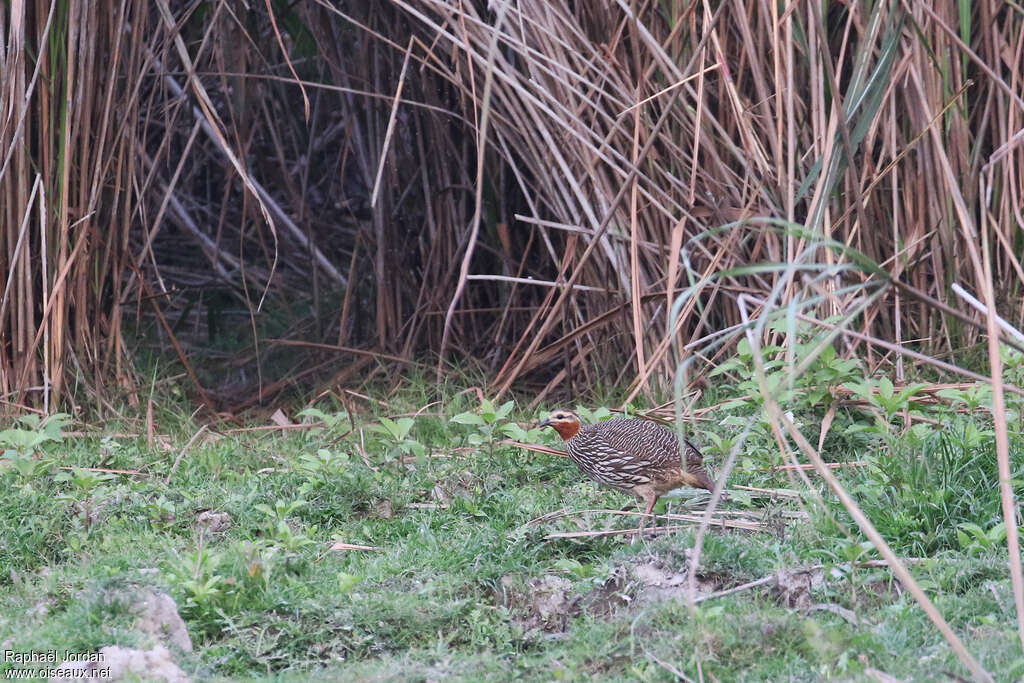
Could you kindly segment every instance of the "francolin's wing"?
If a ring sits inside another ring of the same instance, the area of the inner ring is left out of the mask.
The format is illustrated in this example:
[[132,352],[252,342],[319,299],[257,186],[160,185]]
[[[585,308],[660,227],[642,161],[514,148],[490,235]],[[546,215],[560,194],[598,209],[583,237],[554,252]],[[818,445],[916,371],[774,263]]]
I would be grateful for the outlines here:
[[624,432],[629,429],[616,423],[629,421],[617,419],[599,423],[586,427],[573,439],[567,443],[568,454],[584,473],[597,481],[616,488],[627,489],[649,483],[651,480],[650,471],[658,466],[652,459],[653,451],[649,452],[637,446],[636,439],[625,438]]
[[[650,421],[635,419],[613,419],[595,426],[608,425],[603,430],[610,442],[620,449],[637,455],[655,467],[680,466],[682,458],[678,438],[673,430]],[[703,458],[702,454],[688,441],[685,456],[687,462],[694,461],[699,465]]]
[[622,418],[617,418],[586,427],[574,438],[567,442],[568,454],[585,474],[603,484],[627,491],[654,481],[662,481],[673,472],[679,472],[685,455],[685,470],[696,478],[690,484],[708,488],[713,486],[702,465],[702,453],[687,441],[685,454],[680,453],[679,441],[673,431],[650,421]]
[[696,478],[689,484],[709,489],[713,489],[713,484],[703,464],[703,454],[689,440],[685,440],[685,447],[681,454],[679,440],[674,430],[650,421],[630,419],[617,419],[598,424],[609,425],[602,430],[610,442],[619,450],[631,455],[636,467],[644,469],[652,479],[660,478],[658,472],[671,471],[683,466],[684,470]]

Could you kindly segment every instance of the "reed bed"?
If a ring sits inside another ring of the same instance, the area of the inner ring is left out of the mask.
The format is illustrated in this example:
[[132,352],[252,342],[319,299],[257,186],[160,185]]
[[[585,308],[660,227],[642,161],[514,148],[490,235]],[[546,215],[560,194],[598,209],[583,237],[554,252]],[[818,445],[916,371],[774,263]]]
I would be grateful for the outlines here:
[[[833,8],[823,17],[809,4],[780,9],[747,3],[587,4],[533,2],[477,4],[424,1],[376,7],[305,3],[276,15],[255,12],[243,22],[225,3],[200,12],[166,3],[13,4],[5,17],[4,217],[3,392],[8,399],[41,391],[44,404],[62,395],[67,377],[98,387],[113,378],[128,386],[123,320],[133,298],[136,317],[164,307],[168,339],[193,312],[197,289],[217,286],[231,302],[255,311],[263,300],[309,294],[321,324],[293,335],[412,356],[426,352],[483,363],[501,392],[522,381],[546,388],[594,386],[596,367],[620,368],[606,383],[631,382],[636,391],[664,381],[697,339],[738,323],[737,293],[769,293],[784,273],[750,265],[804,262],[815,277],[787,278],[779,304],[820,293],[822,314],[846,312],[868,282],[886,287],[857,322],[863,333],[936,351],[975,343],[980,331],[933,304],[946,300],[953,280],[981,292],[977,243],[984,237],[1002,302],[1010,302],[1021,279],[1014,248],[1019,220],[1020,14],[998,3],[964,5],[884,2]],[[342,310],[326,310],[319,297],[325,291],[345,291]],[[1004,315],[1018,322],[1023,311],[1006,303]],[[693,294],[671,317],[677,293]],[[880,267],[865,270],[849,249]]]
[[[585,393],[591,386],[628,385],[633,395],[666,389],[680,360],[696,356],[694,380],[719,360],[739,334],[738,295],[747,294],[773,309],[801,301],[800,314],[824,319],[857,310],[851,332],[936,355],[978,344],[985,324],[950,293],[954,282],[983,299],[990,268],[995,307],[1014,326],[1024,317],[1020,296],[1022,15],[1012,3],[890,2],[827,5],[720,2],[465,2],[402,0],[384,3],[307,2],[238,14],[230,3],[48,2],[6,3],[0,14],[4,36],[0,254],[7,277],[0,309],[0,391],[7,402],[45,407],[117,389],[133,399],[135,332],[150,330],[184,363],[202,400],[217,404],[218,389],[191,367],[225,326],[248,330],[248,348],[231,362],[250,369],[241,384],[260,401],[288,383],[262,377],[279,346],[260,342],[267,310],[302,311],[271,336],[338,347],[313,350],[321,363],[301,379],[330,383],[338,360],[358,351],[438,363],[441,373],[473,367],[490,376],[497,393],[526,388],[539,398]],[[899,360],[859,338],[845,337],[847,354],[857,351],[874,364]]]

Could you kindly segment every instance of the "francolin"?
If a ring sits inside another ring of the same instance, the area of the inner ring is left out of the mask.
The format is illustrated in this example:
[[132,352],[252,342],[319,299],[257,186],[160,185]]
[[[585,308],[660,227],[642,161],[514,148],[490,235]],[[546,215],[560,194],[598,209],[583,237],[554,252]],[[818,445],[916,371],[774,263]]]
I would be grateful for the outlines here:
[[624,418],[615,418],[582,427],[578,416],[570,411],[556,410],[540,423],[541,427],[552,426],[565,442],[568,455],[584,474],[601,484],[633,495],[646,503],[645,515],[650,515],[658,498],[669,491],[684,486],[714,490],[714,484],[703,465],[703,455],[689,440],[685,440],[685,454],[674,431],[647,420]]

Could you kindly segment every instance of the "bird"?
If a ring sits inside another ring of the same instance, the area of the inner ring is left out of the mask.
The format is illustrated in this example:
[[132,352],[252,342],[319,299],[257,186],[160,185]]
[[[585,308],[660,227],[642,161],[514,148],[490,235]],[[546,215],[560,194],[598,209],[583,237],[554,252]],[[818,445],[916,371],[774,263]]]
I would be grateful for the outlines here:
[[584,427],[576,414],[566,410],[555,410],[539,423],[540,428],[550,426],[556,430],[565,443],[568,456],[583,473],[600,484],[632,495],[646,504],[644,518],[650,515],[658,499],[671,490],[685,486],[713,491],[715,486],[703,464],[703,454],[689,440],[685,440],[685,456],[675,432],[651,421],[632,418],[614,418]]

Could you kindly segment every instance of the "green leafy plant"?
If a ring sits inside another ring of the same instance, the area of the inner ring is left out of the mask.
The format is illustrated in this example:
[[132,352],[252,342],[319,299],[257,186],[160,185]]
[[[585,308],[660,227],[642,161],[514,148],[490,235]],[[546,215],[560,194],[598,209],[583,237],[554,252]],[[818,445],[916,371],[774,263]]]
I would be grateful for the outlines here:
[[1004,521],[999,521],[986,530],[974,522],[963,522],[957,526],[957,538],[961,549],[975,555],[984,553],[1000,547],[1006,543],[1006,527]]
[[582,563],[577,560],[570,558],[562,558],[554,562],[554,568],[559,571],[564,572],[580,579],[593,578],[598,572],[599,568],[592,563]]
[[69,414],[57,413],[44,419],[37,415],[31,414],[20,417],[18,421],[23,427],[13,427],[0,431],[0,447],[5,447],[4,456],[8,457],[12,451],[22,455],[30,455],[39,447],[48,442],[63,442],[63,429],[71,422]]
[[223,553],[214,552],[207,548],[201,548],[191,553],[176,557],[165,574],[170,586],[184,594],[185,600],[179,603],[183,616],[204,631],[213,634],[219,632],[221,620],[220,615],[230,598],[236,592],[235,581],[218,571],[226,558]]
[[381,435],[388,446],[386,454],[389,460],[400,454],[413,456],[422,459],[426,454],[426,447],[417,440],[409,437],[416,420],[410,417],[404,417],[392,420],[383,416],[377,425],[370,425],[371,430]]
[[338,590],[340,594],[345,595],[352,591],[362,580],[362,576],[350,574],[344,572],[340,572],[337,574],[338,584]]
[[[275,526],[267,526],[272,535],[268,540],[273,545],[283,550],[287,553],[294,555],[306,547],[314,544],[315,542],[307,533],[300,531],[293,530],[291,526],[285,521],[281,520]],[[316,533],[318,527],[315,525],[309,528],[309,533]]]
[[315,534],[318,529],[316,525],[309,528],[308,533],[296,530],[289,524],[288,519],[299,509],[307,505],[307,501],[299,500],[288,502],[277,500],[273,508],[265,504],[255,504],[252,509],[263,514],[266,519],[263,526],[266,537],[266,544],[271,547],[278,548],[293,556],[306,547],[315,543],[309,534]]
[[468,442],[474,446],[487,445],[489,454],[493,455],[494,438],[496,432],[514,408],[514,401],[508,401],[497,407],[489,400],[484,398],[477,411],[460,413],[452,417],[450,421],[456,424],[468,425],[476,427],[476,432],[469,435]]
[[150,500],[143,504],[142,508],[153,529],[159,531],[165,531],[173,527],[177,520],[177,509],[174,503],[168,500],[165,496],[161,495],[154,500]]
[[22,485],[28,487],[25,492],[31,491],[30,480],[53,471],[54,461],[39,451],[47,444],[59,443],[64,440],[63,429],[71,422],[69,414],[57,413],[44,419],[37,415],[29,414],[19,418],[18,422],[21,426],[0,430],[0,446],[3,450],[3,459],[9,462],[22,480]]
[[[736,442],[736,438],[731,436],[722,436],[712,431],[708,430],[701,433],[711,445],[710,452],[717,453],[724,456],[730,453]],[[746,467],[754,467],[753,462],[748,458],[744,458],[745,462],[741,463]]]
[[[836,390],[847,383],[864,378],[860,360],[840,358],[831,342],[826,341],[826,333],[802,324],[796,327],[797,337],[792,343],[792,352],[788,354],[786,348],[776,345],[764,345],[760,349],[766,384],[779,403],[798,411],[820,412],[828,408],[835,399]],[[736,354],[709,373],[709,378],[728,373],[738,378],[735,388],[739,396],[722,404],[725,409],[741,408],[761,404],[761,389],[755,369],[754,353],[748,340],[744,338],[737,343]],[[809,357],[813,354],[817,354],[809,365],[799,376],[795,375],[791,360]],[[768,327],[779,334],[789,334],[785,321],[777,321]]]
[[55,481],[68,483],[74,488],[69,498],[79,500],[89,496],[107,482],[116,479],[116,475],[79,468],[74,469],[61,471],[54,477]]
[[991,408],[992,394],[991,384],[983,383],[976,383],[959,388],[947,388],[937,391],[936,395],[950,401],[954,407],[961,403],[969,412],[982,408]]
[[323,423],[325,431],[332,432],[341,431],[342,427],[350,423],[350,416],[348,412],[344,410],[332,413],[324,411],[315,407],[308,407],[297,413],[297,417],[301,418],[303,424],[317,423]]
[[514,422],[509,422],[500,426],[498,430],[505,436],[513,440],[524,443],[528,443],[537,441],[541,439],[542,431],[534,427],[524,428]]
[[[723,404],[722,409],[746,408],[752,401],[760,404],[760,387],[757,380],[752,348],[747,338],[743,338],[737,343],[735,355],[719,365],[707,375],[711,378],[728,373],[739,379],[734,386],[738,397]],[[778,388],[785,376],[779,371],[787,365],[782,357],[785,349],[776,345],[761,346],[760,351],[769,389]],[[793,396],[789,394],[777,394],[777,400],[784,403]]]
[[837,563],[830,568],[833,574],[841,574],[847,578],[850,603],[856,606],[856,597],[858,590],[858,576],[864,572],[857,572],[857,564],[864,561],[870,555],[874,553],[874,545],[869,541],[860,541],[853,539],[838,542],[836,552],[827,552]]
[[[837,355],[834,346],[830,343],[825,345],[818,357],[799,382],[807,388],[803,398],[807,406],[826,406],[833,401],[835,388],[863,376],[863,369],[859,359],[845,359]],[[800,354],[809,352],[821,342],[816,338],[810,342],[797,346],[796,355],[799,359]]]
[[302,453],[294,466],[295,471],[306,479],[298,491],[302,495],[329,485],[341,479],[348,478],[350,474],[348,468],[350,460],[348,454],[321,448],[314,453]]
[[[926,388],[927,384],[919,383],[910,384],[897,391],[892,381],[887,376],[875,379],[866,379],[856,382],[848,382],[843,385],[856,396],[868,403],[875,418],[873,425],[855,424],[848,428],[849,433],[861,431],[873,432],[891,443],[893,432],[893,423],[897,415],[905,410],[917,416],[917,406],[911,399]],[[919,430],[918,435],[923,435]]]
[[578,415],[584,423],[591,424],[614,417],[614,413],[606,406],[601,406],[592,410],[584,406],[577,406],[576,410]]
[[1000,353],[1003,364],[1003,368],[1004,380],[1019,386],[1024,383],[1024,354],[1014,348],[1004,345],[1000,345]]
[[306,501],[300,499],[286,503],[285,501],[278,499],[273,508],[266,504],[257,504],[253,505],[253,509],[263,514],[267,517],[275,521],[283,521],[299,509],[307,505]]
[[496,407],[491,401],[485,398],[476,411],[469,411],[457,414],[450,419],[452,423],[472,426],[477,429],[467,437],[468,443],[474,446],[487,446],[489,456],[493,456],[495,443],[498,437],[502,436],[523,442],[539,440],[541,432],[535,428],[526,429],[515,423],[507,420],[515,406],[515,402],[510,400]]
[[111,481],[116,480],[116,476],[108,473],[98,472],[80,468],[70,470],[62,470],[54,478],[54,482],[70,484],[70,489],[58,494],[56,499],[70,503],[73,530],[77,533],[67,535],[68,547],[72,554],[81,550],[93,527],[100,517],[101,510],[118,497],[118,489],[109,485]]
[[55,463],[53,459],[46,457],[36,458],[30,455],[22,455],[16,453],[5,458],[11,465],[17,473],[21,481],[21,486],[22,493],[27,494],[32,492],[31,481],[39,477],[52,471]]

